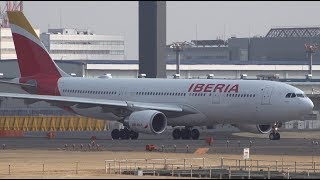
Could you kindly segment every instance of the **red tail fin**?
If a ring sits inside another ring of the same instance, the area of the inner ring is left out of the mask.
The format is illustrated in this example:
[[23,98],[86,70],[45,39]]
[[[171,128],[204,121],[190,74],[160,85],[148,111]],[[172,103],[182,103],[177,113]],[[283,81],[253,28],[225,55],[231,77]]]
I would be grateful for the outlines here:
[[39,74],[52,76],[58,78],[62,76],[69,76],[59,68],[54,62],[32,27],[22,12],[18,11],[9,11],[7,12],[9,20],[13,38],[17,55],[20,72],[22,77],[27,77],[34,76]]
[[18,60],[19,67],[21,75],[20,83],[34,84],[35,88],[30,90],[22,87],[25,90],[30,93],[40,94],[45,95],[60,95],[58,87],[58,80],[63,76],[69,76],[58,67],[51,58],[45,47],[42,43],[32,27],[22,12],[18,11],[9,11],[7,12],[11,28],[13,39]]

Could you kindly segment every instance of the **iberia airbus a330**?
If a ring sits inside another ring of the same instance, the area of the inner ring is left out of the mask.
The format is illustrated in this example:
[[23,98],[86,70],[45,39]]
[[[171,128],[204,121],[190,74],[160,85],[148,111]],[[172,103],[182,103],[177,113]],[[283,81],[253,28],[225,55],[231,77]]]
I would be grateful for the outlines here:
[[246,125],[253,125],[259,132],[270,132],[270,139],[280,139],[280,135],[274,128],[273,124],[298,119],[302,116],[311,112],[313,108],[313,102],[300,90],[287,84],[273,81],[255,80],[200,79],[157,79],[141,78],[121,79],[114,78],[107,79],[79,77],[71,77],[59,68],[52,59],[32,27],[22,12],[16,11],[7,12],[17,55],[21,77],[7,83],[18,86],[30,94],[6,93],[0,93],[0,97],[29,100],[33,102],[44,101],[79,115],[120,122],[124,124],[125,129],[114,129],[111,134],[113,139],[137,139],[140,133],[160,134],[169,126],[185,126],[181,129],[175,128],[172,134],[174,139],[191,139],[199,139],[199,131],[192,127],[199,126],[206,126],[223,123]]

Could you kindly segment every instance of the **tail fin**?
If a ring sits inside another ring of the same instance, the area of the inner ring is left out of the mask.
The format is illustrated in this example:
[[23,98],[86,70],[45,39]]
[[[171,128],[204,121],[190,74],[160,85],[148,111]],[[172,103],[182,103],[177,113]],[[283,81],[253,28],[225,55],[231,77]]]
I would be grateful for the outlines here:
[[34,76],[40,74],[53,76],[58,78],[64,76],[70,76],[60,69],[55,63],[50,56],[48,52],[45,47],[40,40],[40,39],[24,15],[21,11],[7,11],[8,16],[13,38],[14,43],[18,61],[21,77],[27,77]]

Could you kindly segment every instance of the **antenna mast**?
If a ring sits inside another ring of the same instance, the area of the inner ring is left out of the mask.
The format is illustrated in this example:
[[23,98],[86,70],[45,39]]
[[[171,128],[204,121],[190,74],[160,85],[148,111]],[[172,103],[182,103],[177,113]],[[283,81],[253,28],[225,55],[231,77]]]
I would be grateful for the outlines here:
[[2,1],[4,2],[0,2],[0,27],[3,28],[9,28],[9,22],[8,18],[6,14],[7,11],[19,11],[23,12],[23,1]]

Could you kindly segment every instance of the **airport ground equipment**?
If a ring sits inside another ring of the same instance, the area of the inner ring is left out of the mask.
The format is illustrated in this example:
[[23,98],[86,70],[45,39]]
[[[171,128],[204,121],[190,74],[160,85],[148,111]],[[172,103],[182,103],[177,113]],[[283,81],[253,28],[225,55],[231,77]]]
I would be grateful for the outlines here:
[[157,147],[155,145],[151,144],[147,144],[146,147],[146,151],[156,151],[157,149]]

